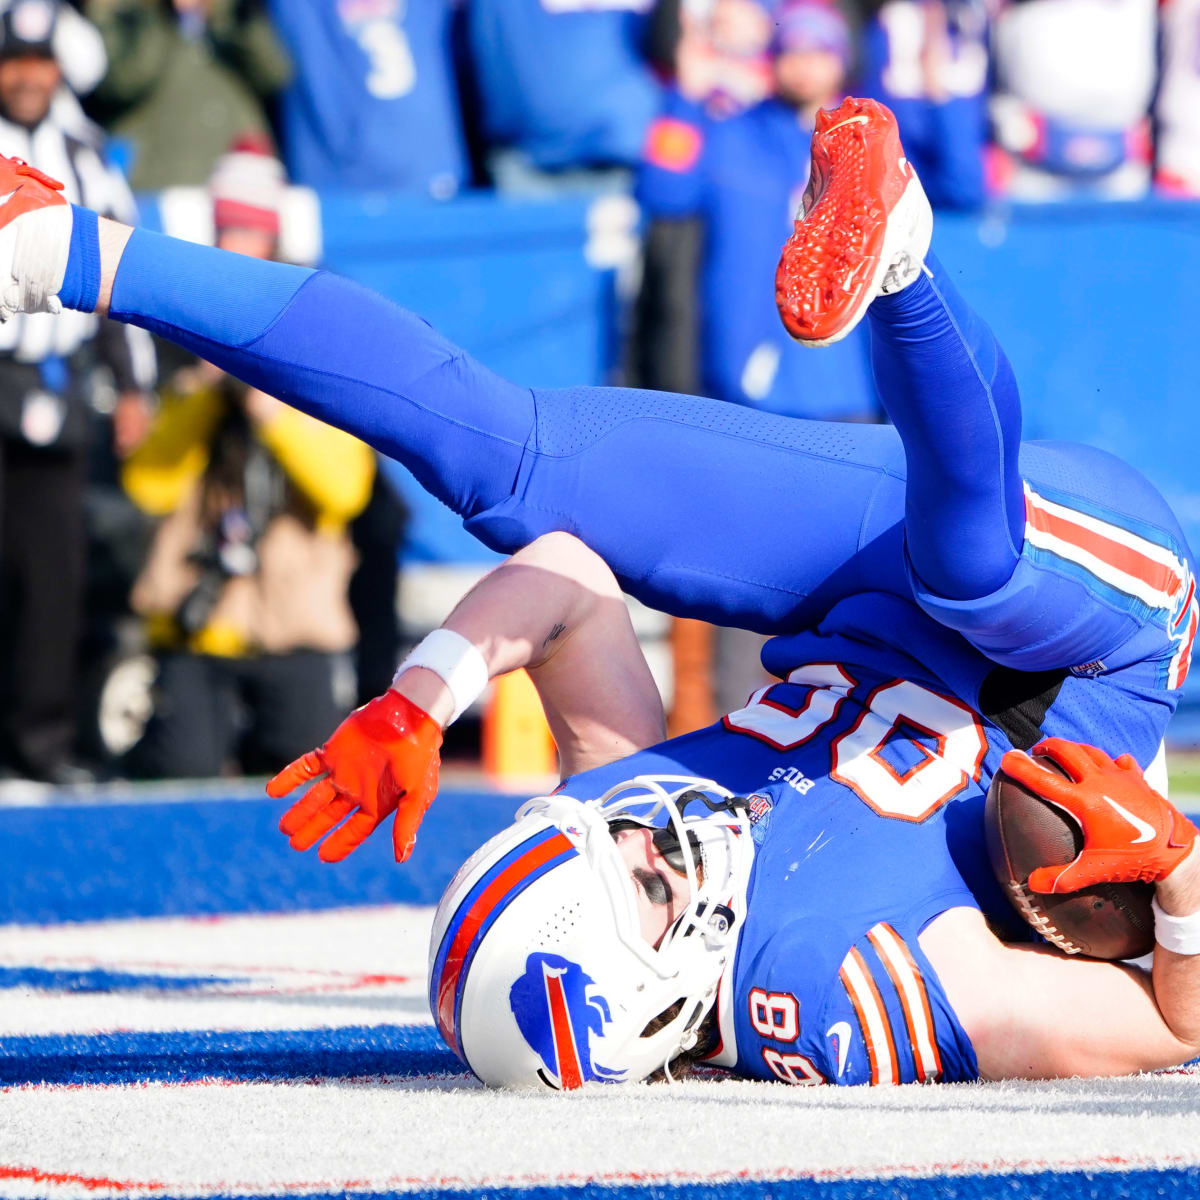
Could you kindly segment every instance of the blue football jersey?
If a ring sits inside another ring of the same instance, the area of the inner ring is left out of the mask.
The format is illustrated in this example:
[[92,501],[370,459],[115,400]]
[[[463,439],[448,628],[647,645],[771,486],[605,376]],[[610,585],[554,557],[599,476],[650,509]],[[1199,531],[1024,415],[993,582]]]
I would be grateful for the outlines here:
[[[747,1076],[795,1083],[876,1084],[976,1078],[977,1069],[973,1050],[919,944],[917,935],[929,920],[954,906],[978,907],[981,899],[1007,920],[988,878],[981,874],[979,846],[962,847],[955,822],[978,825],[984,794],[974,779],[922,820],[880,812],[851,779],[836,781],[825,762],[868,712],[851,702],[842,704],[828,730],[799,751],[786,753],[785,776],[750,797],[757,853],[747,895],[747,914],[733,968],[723,981],[717,1011],[721,1041],[712,1061]],[[955,779],[931,757],[935,750],[930,739],[908,741],[912,732],[883,737],[873,769],[915,779],[924,770],[931,778],[921,789],[926,799]],[[804,705],[806,687],[786,683],[770,690],[770,703]],[[978,896],[955,861],[955,849],[967,852]]]
[[[1194,562],[1168,505],[1145,480],[1116,459],[1088,447],[1024,447],[1026,523],[1023,557],[1009,582],[997,594],[959,603],[928,594],[906,568],[902,529],[893,523],[896,499],[877,494],[883,531],[863,527],[862,588],[837,581],[840,593],[812,628],[767,642],[762,661],[782,681],[762,688],[717,726],[670,741],[567,782],[569,792],[584,800],[635,774],[684,774],[710,778],[749,797],[756,853],[736,955],[722,983],[718,1006],[721,1039],[712,1061],[745,1075],[797,1083],[872,1083],[971,1079],[977,1071],[970,1043],[918,941],[923,927],[949,908],[976,907],[1007,941],[1034,936],[1005,898],[988,865],[983,815],[987,789],[1004,753],[1053,735],[1133,754],[1144,767],[1154,759],[1186,675],[1199,621]],[[1112,647],[1082,662],[1074,648]]]
[[320,188],[384,188],[408,190],[445,199],[468,182],[468,165],[450,44],[451,4],[446,0],[311,0],[304,4],[272,0],[271,15],[297,64],[296,78],[280,99],[280,116],[288,171],[297,182]]
[[721,983],[717,1007],[720,1042],[709,1061],[742,1075],[799,1084],[828,1082],[846,1084],[972,1079],[977,1073],[973,1050],[920,946],[918,934],[930,920],[952,907],[979,908],[1013,940],[1032,936],[1003,896],[988,864],[982,816],[986,788],[981,765],[991,752],[988,727],[967,705],[931,686],[829,663],[814,663],[795,669],[790,680],[765,687],[720,723],[570,779],[563,787],[572,796],[589,800],[634,774],[710,777],[748,797],[756,854],[745,897],[731,897],[731,905],[746,912],[736,951]]
[[[722,1043],[715,1060],[748,1075],[794,1082],[876,1083],[973,1078],[976,1068],[970,1044],[917,940],[929,920],[955,905],[977,906],[1009,941],[1029,937],[990,878],[983,839],[983,804],[1003,752],[1055,735],[1152,762],[1189,666],[1200,614],[1193,561],[1173,515],[1154,490],[1130,472],[1119,490],[1108,475],[1126,469],[1082,447],[1067,462],[1030,447],[1026,453],[1026,533],[1022,564],[1000,596],[962,603],[959,616],[916,586],[909,595],[866,592],[841,599],[816,629],[767,643],[763,662],[788,681],[759,690],[746,707],[724,718],[725,728],[774,747],[784,760],[751,802],[758,848],[736,962],[721,994]],[[1022,577],[1032,571],[1060,576],[1079,599],[1075,612],[1065,600],[1055,620],[1021,607]],[[1056,670],[1038,670],[1044,661],[1061,660],[1085,623],[1090,645],[1106,619],[1114,630],[1112,655]],[[1039,631],[1026,641],[1014,633],[1023,627]]]

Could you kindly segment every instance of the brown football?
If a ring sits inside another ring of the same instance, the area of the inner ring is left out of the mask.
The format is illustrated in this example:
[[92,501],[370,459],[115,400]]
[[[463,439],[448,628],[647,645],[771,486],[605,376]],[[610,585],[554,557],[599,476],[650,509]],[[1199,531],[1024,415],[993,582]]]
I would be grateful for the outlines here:
[[[1034,867],[1066,864],[1076,857],[1083,845],[1082,831],[1073,817],[1038,797],[1002,770],[993,777],[985,808],[987,843],[993,871],[1017,911],[1042,936],[1068,954],[1079,954],[1102,959],[1130,959],[1147,954],[1154,946],[1152,903],[1153,885],[1105,883],[1064,895],[1046,895],[1033,892],[1025,885]],[[1048,757],[1036,756],[1041,764],[1061,774],[1065,773]]]

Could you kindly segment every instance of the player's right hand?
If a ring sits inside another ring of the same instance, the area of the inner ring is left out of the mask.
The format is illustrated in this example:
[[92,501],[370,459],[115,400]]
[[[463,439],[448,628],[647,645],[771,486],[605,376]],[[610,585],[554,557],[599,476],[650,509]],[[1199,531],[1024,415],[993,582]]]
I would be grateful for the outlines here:
[[417,829],[437,790],[442,730],[435,720],[409,700],[391,689],[351,713],[320,748],[310,751],[284,768],[265,785],[268,795],[281,799],[301,785],[317,780],[282,817],[279,827],[295,850],[305,851],[346,819],[319,847],[318,857],[325,862],[342,861],[394,811],[393,844],[396,861],[405,862],[414,847]]
[[1040,798],[1068,812],[1083,828],[1084,848],[1068,865],[1038,867],[1029,874],[1028,887],[1039,894],[1059,894],[1077,891],[1101,882],[1158,882],[1166,878],[1190,853],[1198,832],[1194,824],[1147,783],[1136,761],[1127,753],[1114,760],[1100,749],[1059,738],[1049,738],[1033,747],[1032,754],[1048,756],[1066,772],[1065,778],[1024,754],[1012,750],[1003,756],[1002,769]]

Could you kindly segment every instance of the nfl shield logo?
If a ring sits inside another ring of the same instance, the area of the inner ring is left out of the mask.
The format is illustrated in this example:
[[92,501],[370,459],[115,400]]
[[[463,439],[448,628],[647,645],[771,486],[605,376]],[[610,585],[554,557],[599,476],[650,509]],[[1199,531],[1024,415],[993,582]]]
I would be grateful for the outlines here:
[[761,793],[757,793],[747,797],[747,802],[750,824],[754,825],[773,808],[773,803],[768,795]]

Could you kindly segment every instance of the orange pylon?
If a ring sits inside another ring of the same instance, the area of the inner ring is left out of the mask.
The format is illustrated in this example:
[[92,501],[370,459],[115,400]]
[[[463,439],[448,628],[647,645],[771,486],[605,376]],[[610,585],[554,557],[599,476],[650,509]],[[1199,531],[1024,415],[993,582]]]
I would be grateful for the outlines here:
[[525,670],[516,670],[493,680],[491,696],[486,705],[482,726],[482,754],[485,773],[498,785],[555,773],[557,766],[557,751],[536,688]]

